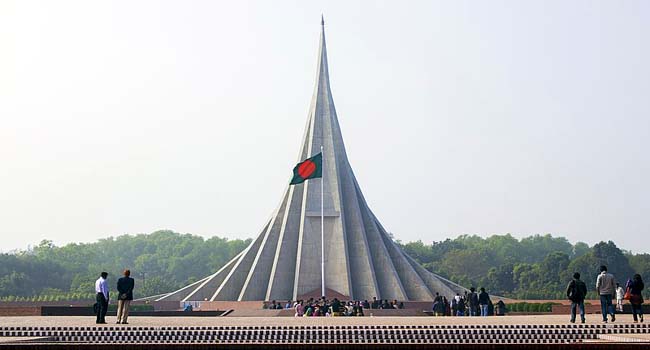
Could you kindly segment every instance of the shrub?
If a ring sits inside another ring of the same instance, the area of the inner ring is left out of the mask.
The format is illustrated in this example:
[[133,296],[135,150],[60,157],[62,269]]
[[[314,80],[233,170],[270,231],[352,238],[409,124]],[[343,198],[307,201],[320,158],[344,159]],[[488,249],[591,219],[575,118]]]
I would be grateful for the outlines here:
[[541,312],[552,312],[552,305],[558,305],[558,303],[549,302],[541,303],[518,302],[516,303],[512,303],[506,305],[508,312],[528,312],[532,313]]

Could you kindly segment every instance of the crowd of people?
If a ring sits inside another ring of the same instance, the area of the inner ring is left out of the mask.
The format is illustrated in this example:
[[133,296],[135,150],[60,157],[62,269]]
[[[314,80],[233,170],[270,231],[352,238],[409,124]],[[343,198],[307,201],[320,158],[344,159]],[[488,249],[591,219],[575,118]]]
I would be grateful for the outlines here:
[[293,309],[295,317],[301,317],[338,316],[365,316],[364,310],[381,309],[404,309],[404,304],[395,300],[390,301],[386,299],[377,299],[376,297],[371,301],[366,300],[342,301],[337,298],[330,300],[324,297],[317,299],[311,298],[307,300],[287,301],[286,303],[276,302],[274,299],[271,303],[263,305],[266,309]]
[[473,286],[469,291],[465,291],[462,296],[459,292],[450,300],[436,293],[434,300],[432,311],[434,316],[504,316],[506,312],[506,304],[501,299],[494,305],[491,299],[485,288],[480,288],[478,294]]
[[[596,279],[595,288],[600,299],[602,319],[603,324],[608,322],[608,315],[610,323],[616,321],[616,312],[623,312],[623,300],[628,300],[631,306],[634,322],[643,322],[643,312],[642,305],[644,301],[642,294],[644,288],[644,284],[641,276],[636,274],[627,280],[624,289],[620,284],[616,282],[616,278],[608,271],[607,266],[600,266],[600,273]],[[575,324],[577,311],[579,310],[582,323],[585,323],[585,306],[584,302],[587,295],[588,290],[585,282],[580,279],[581,276],[579,272],[575,272],[572,279],[567,286],[566,294],[571,303],[571,315],[570,322]],[[616,299],[616,308],[613,304],[614,299]]]
[[[292,309],[295,317],[343,316],[365,316],[369,309],[371,314],[373,309],[404,309],[404,303],[396,300],[380,299],[375,298],[371,301],[365,300],[341,301],[336,298],[330,300],[322,297],[318,299],[301,300],[282,302],[272,301],[263,307],[267,309]],[[505,315],[506,305],[501,299],[494,305],[485,289],[481,288],[479,294],[473,287],[469,292],[465,292],[464,295],[458,294],[450,300],[436,292],[432,307],[432,315],[437,316],[480,316]]]

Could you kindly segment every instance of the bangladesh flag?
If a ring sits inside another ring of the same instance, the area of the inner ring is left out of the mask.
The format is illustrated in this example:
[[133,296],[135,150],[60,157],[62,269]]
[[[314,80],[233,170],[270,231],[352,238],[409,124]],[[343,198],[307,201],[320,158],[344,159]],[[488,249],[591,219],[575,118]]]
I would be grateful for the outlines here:
[[293,177],[290,183],[292,185],[303,183],[305,180],[315,178],[322,178],[322,152],[299,163],[294,167],[293,172]]

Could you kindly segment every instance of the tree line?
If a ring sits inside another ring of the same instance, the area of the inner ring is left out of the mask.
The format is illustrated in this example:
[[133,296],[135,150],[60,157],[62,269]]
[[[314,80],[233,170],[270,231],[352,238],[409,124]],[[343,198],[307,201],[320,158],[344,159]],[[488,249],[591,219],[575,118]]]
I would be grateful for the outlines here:
[[[95,281],[101,271],[107,271],[114,282],[124,269],[130,267],[137,284],[137,297],[151,296],[172,291],[198,280],[217,270],[249,244],[251,240],[233,240],[217,237],[206,239],[199,236],[168,231],[159,231],[149,234],[126,235],[104,239],[91,243],[57,246],[46,239],[33,248],[0,255],[0,301],[26,300],[47,301],[70,300],[92,300]],[[520,299],[563,299],[566,285],[575,271],[581,272],[588,286],[592,285],[601,264],[607,265],[612,273],[623,283],[635,273],[640,273],[645,280],[650,280],[650,254],[634,254],[621,250],[612,242],[601,242],[591,247],[583,242],[572,244],[564,238],[547,235],[538,235],[517,239],[509,235],[495,235],[487,238],[471,235],[464,235],[457,238],[426,244],[421,241],[398,244],[411,256],[429,270],[467,287],[484,287],[493,294]]]
[[190,234],[181,234],[170,231],[158,231],[150,234],[127,235],[102,239],[94,243],[80,244],[73,243],[58,247],[48,240],[41,241],[39,245],[29,249],[12,253],[0,254],[0,300],[8,301],[21,300],[51,301],[64,300],[89,300],[94,298],[94,283],[101,271],[109,272],[109,278],[115,282],[125,268],[130,268],[137,285],[137,297],[151,296],[173,291],[216,271],[249,244],[250,240],[230,240],[226,238],[214,237],[208,239]]
[[474,235],[463,235],[456,238],[425,244],[421,241],[400,244],[405,251],[428,270],[445,277],[464,286],[484,287],[493,294],[518,299],[565,299],[566,287],[574,272],[580,272],[583,280],[591,290],[587,298],[597,298],[594,289],[600,265],[606,265],[622,285],[636,273],[640,273],[645,281],[650,280],[650,254],[635,254],[621,250],[611,241],[598,243],[592,246],[582,242],[571,244],[566,238],[547,235],[536,235],[520,239],[507,234],[484,238]]

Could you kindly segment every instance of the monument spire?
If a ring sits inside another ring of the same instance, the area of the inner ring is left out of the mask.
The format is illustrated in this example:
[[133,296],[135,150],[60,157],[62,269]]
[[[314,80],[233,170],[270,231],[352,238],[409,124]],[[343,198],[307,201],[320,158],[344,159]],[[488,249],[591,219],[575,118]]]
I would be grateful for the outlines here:
[[370,209],[362,193],[347,157],[330,86],[324,20],[322,16],[315,85],[298,157],[299,162],[312,156],[322,150],[322,178],[287,187],[278,207],[249,246],[218,271],[184,288],[161,297],[156,300],[295,300],[310,296],[318,297],[322,295],[321,287],[326,285],[328,297],[337,295],[352,299],[370,299],[375,296],[384,299],[411,300],[432,300],[436,292],[450,297],[465,289],[432,273],[418,264],[398,247]]

